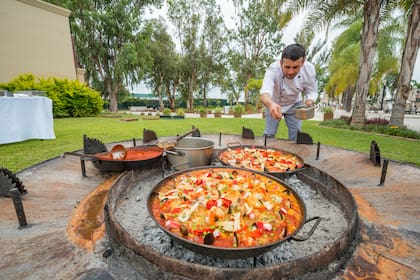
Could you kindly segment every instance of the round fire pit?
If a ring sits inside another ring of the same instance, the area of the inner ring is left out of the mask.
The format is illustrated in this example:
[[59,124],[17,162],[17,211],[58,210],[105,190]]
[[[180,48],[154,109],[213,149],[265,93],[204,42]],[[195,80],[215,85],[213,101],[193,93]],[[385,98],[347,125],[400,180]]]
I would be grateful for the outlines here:
[[[128,258],[139,275],[145,278],[152,278],[157,273],[172,279],[196,279],[198,275],[206,275],[206,279],[256,279],[265,278],[269,279],[285,277],[296,277],[316,271],[321,271],[323,279],[334,276],[349,253],[358,233],[358,216],[355,203],[349,191],[337,180],[325,173],[307,164],[305,169],[289,177],[287,182],[302,198],[307,207],[307,217],[320,216],[322,220],[310,238],[304,242],[292,241],[285,242],[276,248],[259,256],[239,259],[227,259],[211,257],[191,251],[172,241],[152,220],[147,210],[147,198],[150,191],[155,185],[165,177],[165,171],[158,169],[129,171],[121,175],[115,182],[109,193],[105,210],[106,226],[109,237],[114,247],[121,252],[121,258]],[[311,229],[312,224],[303,227],[299,234],[304,234]]]

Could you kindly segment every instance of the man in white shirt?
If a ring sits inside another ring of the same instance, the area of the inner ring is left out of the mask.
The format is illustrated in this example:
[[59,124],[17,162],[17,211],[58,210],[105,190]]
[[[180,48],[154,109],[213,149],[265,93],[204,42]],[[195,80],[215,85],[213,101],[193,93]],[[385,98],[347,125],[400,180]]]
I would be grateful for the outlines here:
[[270,65],[266,71],[260,93],[260,98],[266,109],[266,124],[264,134],[268,137],[274,137],[278,129],[279,122],[284,116],[288,130],[288,139],[292,141],[296,141],[298,131],[300,131],[303,122],[295,117],[294,108],[303,104],[302,92],[305,96],[305,106],[311,106],[317,97],[318,90],[314,65],[309,62],[305,61],[305,50],[300,44],[293,44],[288,46],[283,50],[281,58]]

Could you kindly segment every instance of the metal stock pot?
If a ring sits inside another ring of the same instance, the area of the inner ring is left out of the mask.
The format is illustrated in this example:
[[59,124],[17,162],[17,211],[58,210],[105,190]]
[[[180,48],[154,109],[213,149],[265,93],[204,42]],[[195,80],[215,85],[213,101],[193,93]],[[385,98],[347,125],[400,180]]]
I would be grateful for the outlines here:
[[214,146],[214,142],[208,139],[197,137],[185,137],[177,142],[173,148],[166,150],[168,160],[174,170],[182,170],[190,167],[194,167],[210,165],[212,161]]

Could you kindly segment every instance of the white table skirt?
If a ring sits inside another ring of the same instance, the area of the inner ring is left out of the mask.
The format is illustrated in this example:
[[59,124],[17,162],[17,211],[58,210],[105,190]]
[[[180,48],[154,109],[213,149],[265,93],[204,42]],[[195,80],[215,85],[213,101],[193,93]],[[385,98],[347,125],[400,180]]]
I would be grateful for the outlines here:
[[0,134],[0,144],[19,142],[30,139],[55,139],[54,127],[52,109],[52,100],[46,97],[40,96],[29,96],[25,97],[0,97],[0,121],[1,125]]

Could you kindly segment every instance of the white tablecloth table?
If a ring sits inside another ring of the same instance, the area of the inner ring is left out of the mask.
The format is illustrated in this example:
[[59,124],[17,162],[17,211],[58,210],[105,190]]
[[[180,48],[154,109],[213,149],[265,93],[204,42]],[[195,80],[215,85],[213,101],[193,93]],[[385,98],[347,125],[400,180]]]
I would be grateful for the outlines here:
[[55,139],[54,127],[52,109],[52,100],[43,96],[16,96],[14,97],[0,97],[0,121],[1,125],[0,132],[0,144],[19,142],[30,139]]

